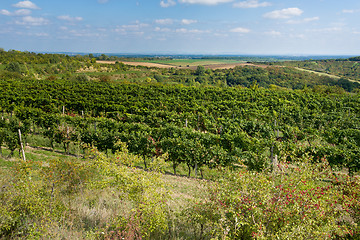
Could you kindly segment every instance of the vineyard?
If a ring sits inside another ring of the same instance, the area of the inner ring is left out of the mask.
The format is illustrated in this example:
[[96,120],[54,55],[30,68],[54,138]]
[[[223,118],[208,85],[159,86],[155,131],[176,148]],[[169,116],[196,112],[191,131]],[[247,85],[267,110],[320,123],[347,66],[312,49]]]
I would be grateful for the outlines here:
[[[61,238],[48,230],[54,227],[69,230],[75,227],[64,222],[78,223],[77,227],[88,226],[77,238],[110,239],[255,239],[291,238],[306,239],[310,237],[325,239],[339,238],[350,239],[359,235],[360,189],[358,174],[360,167],[360,98],[358,93],[347,92],[338,86],[316,85],[315,81],[336,81],[312,74],[284,68],[263,69],[244,67],[228,70],[181,70],[175,75],[175,70],[131,67],[120,63],[112,65],[100,65],[86,58],[51,55],[42,55],[14,64],[16,54],[0,69],[0,143],[2,174],[0,197],[5,204],[0,205],[0,238]],[[176,176],[180,174],[194,178],[193,184],[203,186],[201,194],[194,194],[187,202],[175,207],[171,204],[171,194],[164,182],[164,170]],[[112,191],[114,206],[124,206],[108,218],[99,218],[98,222],[87,215],[89,223],[78,224],[85,218],[76,206],[79,194],[86,197],[87,210],[98,209],[102,202],[94,195]],[[60,152],[72,158],[22,161],[9,159],[20,156],[21,144]],[[220,77],[225,81],[222,87],[203,83],[196,85],[167,81],[151,81],[161,71],[165,79],[187,77],[193,80]],[[131,70],[135,74],[142,74],[151,80],[133,83],[113,80],[114,74],[130,74]],[[315,86],[295,90],[280,86],[286,77],[288,86],[301,83],[310,75]],[[283,76],[276,78],[279,84],[264,88],[264,82],[277,74]],[[97,67],[97,71],[78,71]],[[240,82],[249,81],[246,88]],[[19,142],[19,129],[23,138]],[[35,58],[38,63],[31,65]]]

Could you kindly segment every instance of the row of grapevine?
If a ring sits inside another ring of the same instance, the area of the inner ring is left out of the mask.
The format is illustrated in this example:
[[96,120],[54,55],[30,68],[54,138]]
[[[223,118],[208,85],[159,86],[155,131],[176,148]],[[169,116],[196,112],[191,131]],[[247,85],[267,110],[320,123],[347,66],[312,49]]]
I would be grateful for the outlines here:
[[0,89],[4,94],[0,96],[1,110],[5,116],[15,115],[20,123],[24,125],[31,123],[40,130],[41,134],[48,137],[52,147],[54,142],[62,143],[66,152],[70,143],[82,145],[94,145],[103,151],[109,150],[116,151],[116,142],[120,140],[127,143],[130,151],[150,159],[167,151],[175,169],[179,163],[186,163],[189,168],[201,169],[202,165],[214,166],[230,164],[241,160],[257,169],[265,163],[271,153],[289,159],[308,153],[318,159],[326,155],[333,165],[344,165],[356,170],[360,165],[357,161],[359,141],[359,126],[360,102],[358,95],[342,94],[323,95],[307,91],[285,91],[260,89],[218,88],[213,87],[201,88],[177,86],[94,83],[55,81],[26,80],[18,81],[0,81]]

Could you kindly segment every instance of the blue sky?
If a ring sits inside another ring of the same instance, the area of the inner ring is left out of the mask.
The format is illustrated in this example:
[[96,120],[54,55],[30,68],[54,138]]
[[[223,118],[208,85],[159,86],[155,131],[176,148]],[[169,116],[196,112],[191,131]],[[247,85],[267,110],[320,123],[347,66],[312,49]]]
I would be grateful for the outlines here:
[[0,47],[6,50],[13,49],[27,51],[109,53],[197,54],[256,54],[269,55],[273,54],[292,55],[360,55],[360,0],[354,0],[163,0],[24,0],[0,0]]

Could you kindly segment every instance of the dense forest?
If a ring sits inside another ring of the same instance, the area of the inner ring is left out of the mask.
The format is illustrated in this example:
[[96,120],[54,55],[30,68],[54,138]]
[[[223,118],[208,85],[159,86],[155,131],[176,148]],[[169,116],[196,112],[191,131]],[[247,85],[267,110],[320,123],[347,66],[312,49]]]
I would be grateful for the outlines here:
[[[62,149],[63,154],[77,156],[72,160],[56,160],[17,161],[13,171],[5,169],[2,174],[12,176],[12,181],[4,177],[0,198],[4,204],[0,206],[0,238],[50,236],[51,224],[69,229],[70,225],[61,225],[61,221],[75,221],[81,215],[71,202],[79,192],[106,189],[121,199],[122,204],[133,210],[114,213],[117,217],[101,225],[94,222],[85,232],[94,239],[165,239],[167,235],[175,239],[267,239],[297,237],[304,240],[312,236],[325,239],[359,236],[360,191],[358,177],[360,166],[360,99],[357,89],[359,83],[343,79],[336,79],[286,67],[273,66],[265,68],[249,66],[237,67],[233,69],[213,70],[199,66],[196,70],[171,68],[161,69],[126,65],[120,62],[113,64],[98,64],[93,56],[73,56],[50,54],[40,54],[3,50],[0,54],[0,149],[4,166],[24,146],[34,144],[52,151]],[[176,176],[184,167],[187,175],[209,180],[204,196],[177,210],[169,207],[170,198],[159,180],[166,164]],[[88,208],[102,203],[88,195],[86,202]],[[49,227],[40,228],[35,226],[45,221]],[[192,230],[181,230],[180,225]],[[42,143],[33,142],[40,137]]]

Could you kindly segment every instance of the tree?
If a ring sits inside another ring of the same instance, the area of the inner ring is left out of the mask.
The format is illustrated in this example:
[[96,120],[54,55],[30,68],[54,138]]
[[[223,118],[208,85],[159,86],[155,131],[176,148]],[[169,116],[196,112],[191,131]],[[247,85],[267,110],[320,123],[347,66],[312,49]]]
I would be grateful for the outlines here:
[[203,76],[205,73],[205,67],[200,65],[199,65],[196,70],[195,74],[199,76]]
[[11,62],[6,66],[5,70],[12,72],[21,73],[21,67],[19,63],[17,62]]

